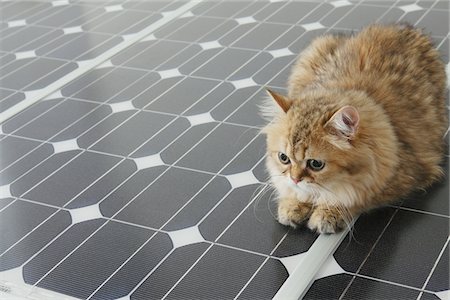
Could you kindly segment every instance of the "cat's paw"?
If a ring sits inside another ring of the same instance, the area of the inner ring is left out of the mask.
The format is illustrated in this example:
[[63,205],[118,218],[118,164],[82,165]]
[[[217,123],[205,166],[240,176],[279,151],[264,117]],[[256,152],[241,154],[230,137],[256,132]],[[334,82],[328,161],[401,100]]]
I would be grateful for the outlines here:
[[315,208],[310,217],[307,225],[310,229],[319,233],[336,233],[342,230],[346,225],[346,224],[342,216],[338,210],[333,208],[327,208],[319,206]]
[[299,202],[295,199],[284,199],[279,201],[278,208],[278,222],[284,225],[289,226],[296,228],[300,224],[308,219],[311,214],[312,208],[312,204]]

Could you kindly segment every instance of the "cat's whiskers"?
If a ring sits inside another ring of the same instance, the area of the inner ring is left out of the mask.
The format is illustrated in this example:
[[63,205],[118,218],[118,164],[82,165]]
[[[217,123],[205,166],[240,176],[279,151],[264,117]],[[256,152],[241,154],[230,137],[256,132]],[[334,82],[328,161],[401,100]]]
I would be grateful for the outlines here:
[[315,200],[320,198],[322,193],[321,192],[318,188],[313,185],[310,185],[308,188],[312,193]]
[[[242,132],[239,136],[235,141],[235,145],[238,145],[240,140],[242,140],[240,139],[250,131],[255,129],[252,127],[250,127],[248,128]],[[259,133],[257,135],[261,134],[261,132],[257,132]]]
[[254,199],[253,206],[253,213],[256,219],[261,223],[263,223],[263,221],[258,218],[256,211],[258,206],[266,191],[265,190],[270,188],[270,186],[266,185],[262,185],[257,188],[256,188],[252,194],[251,199]]
[[348,229],[349,241],[349,243],[352,239],[356,241],[356,239],[353,232],[352,219],[353,221],[352,215],[348,207],[345,206],[341,204],[337,203],[336,208],[339,213],[342,217],[342,218],[346,225]]
[[274,190],[269,198],[267,202],[267,208],[269,212],[273,218],[274,220],[278,220],[278,216],[273,213],[271,209],[270,204],[273,200],[273,202],[278,202],[278,199],[277,198],[273,199],[271,197],[273,193],[277,191],[275,187],[273,187]]
[[[270,202],[273,201],[277,201],[278,197],[273,197],[274,195],[277,191],[276,187],[271,185],[267,185],[267,192],[270,190],[271,190],[270,194],[267,200],[267,208],[269,212],[274,219],[274,220],[278,220],[278,217],[274,214],[270,208]],[[259,202],[262,198],[262,196],[266,194],[266,193],[261,193],[261,196]],[[255,209],[254,212],[255,213],[256,213]]]
[[327,188],[323,185],[317,182],[311,182],[310,187],[316,194],[316,201],[319,197],[323,196],[322,197],[327,199],[330,197],[324,197],[324,191],[334,196],[335,194],[333,191]]
[[257,188],[253,193],[251,198],[255,197],[255,195],[257,195],[255,199],[254,200],[253,209],[253,213],[256,218],[259,222],[263,223],[263,221],[257,216],[257,212],[256,212],[260,202],[269,191],[271,191],[269,197],[267,201],[267,208],[272,217],[276,220],[277,220],[277,216],[275,215],[274,214],[270,208],[270,202],[273,201],[277,201],[277,196],[273,199],[272,199],[275,192],[277,192],[276,187],[272,184],[271,184],[270,180],[272,177],[281,176],[285,176],[281,174],[278,175],[269,175],[266,179],[265,184]]

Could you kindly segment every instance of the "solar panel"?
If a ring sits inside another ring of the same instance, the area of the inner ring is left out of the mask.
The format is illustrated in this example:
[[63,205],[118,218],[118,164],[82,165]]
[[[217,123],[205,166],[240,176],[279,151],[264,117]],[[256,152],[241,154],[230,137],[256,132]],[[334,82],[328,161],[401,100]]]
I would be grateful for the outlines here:
[[2,1],[0,31],[0,150],[0,293],[1,297],[108,299],[316,299],[426,299],[448,295],[448,160],[446,165],[447,179],[427,193],[416,195],[400,203],[360,216],[350,234],[318,235],[304,228],[293,230],[276,223],[274,192],[267,184],[268,176],[264,168],[265,140],[260,130],[265,123],[258,113],[258,106],[265,95],[265,87],[284,92],[290,69],[297,55],[315,37],[323,33],[352,32],[371,22],[407,21],[429,31],[448,66],[448,19],[448,2],[442,1],[215,1]]

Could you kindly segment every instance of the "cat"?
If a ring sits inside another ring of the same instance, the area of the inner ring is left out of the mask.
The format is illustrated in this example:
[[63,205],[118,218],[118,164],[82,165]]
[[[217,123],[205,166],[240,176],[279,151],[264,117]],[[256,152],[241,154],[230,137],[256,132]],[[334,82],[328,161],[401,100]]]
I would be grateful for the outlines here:
[[270,176],[270,182],[277,190],[278,220],[281,224],[296,227],[304,223],[312,230],[321,233],[335,233],[348,226],[356,216],[373,208],[385,205],[406,196],[415,190],[427,188],[443,176],[441,165],[445,149],[444,135],[448,126],[448,111],[445,104],[446,77],[444,65],[428,36],[418,29],[406,24],[381,25],[373,24],[354,35],[324,35],[317,38],[300,54],[292,69],[288,82],[288,96],[268,90],[269,97],[262,107],[262,114],[271,121],[262,130],[266,134],[267,150],[266,166]]

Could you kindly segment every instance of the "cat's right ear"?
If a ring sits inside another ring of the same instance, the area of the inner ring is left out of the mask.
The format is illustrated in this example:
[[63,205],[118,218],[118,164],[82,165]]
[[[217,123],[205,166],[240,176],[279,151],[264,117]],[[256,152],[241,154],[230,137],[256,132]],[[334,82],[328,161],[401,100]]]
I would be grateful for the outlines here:
[[354,107],[350,106],[344,106],[335,113],[325,125],[327,127],[333,132],[337,135],[349,140],[354,139],[358,129],[360,119],[358,111]]
[[268,94],[272,99],[276,101],[276,102],[282,109],[285,113],[290,109],[291,105],[291,101],[290,101],[285,97],[279,94],[268,89],[266,89],[266,90]]

